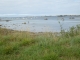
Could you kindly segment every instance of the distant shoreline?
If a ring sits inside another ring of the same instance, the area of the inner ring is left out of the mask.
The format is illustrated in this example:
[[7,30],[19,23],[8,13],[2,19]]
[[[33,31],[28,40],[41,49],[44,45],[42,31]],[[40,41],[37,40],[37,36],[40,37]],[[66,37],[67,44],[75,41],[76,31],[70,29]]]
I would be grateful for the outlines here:
[[3,16],[3,14],[1,16],[0,14],[0,19],[2,17],[6,17],[4,18],[9,17],[16,17],[14,18],[19,17],[53,17],[54,16],[59,17],[72,16],[80,16],[80,15],[24,15],[26,14],[20,15],[13,15],[9,14],[11,15],[4,14],[6,16]]

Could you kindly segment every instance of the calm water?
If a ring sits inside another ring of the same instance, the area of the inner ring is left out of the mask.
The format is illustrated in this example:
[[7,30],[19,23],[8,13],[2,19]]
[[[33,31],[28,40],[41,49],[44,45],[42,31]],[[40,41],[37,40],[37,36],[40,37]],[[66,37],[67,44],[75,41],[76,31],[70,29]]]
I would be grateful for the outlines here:
[[[37,32],[60,32],[61,28],[60,29],[60,25],[62,25],[63,29],[68,30],[70,27],[75,26],[78,24],[80,24],[80,17],[74,17],[74,19],[70,19],[70,17],[34,17],[30,18],[30,17],[26,19],[10,19],[10,21],[5,21],[5,19],[2,19],[2,21],[0,21],[0,26],[1,24],[3,28],[7,27],[6,28],[15,30],[24,31]],[[46,19],[46,20],[45,21],[45,19]],[[60,23],[59,24],[59,22],[60,22]]]

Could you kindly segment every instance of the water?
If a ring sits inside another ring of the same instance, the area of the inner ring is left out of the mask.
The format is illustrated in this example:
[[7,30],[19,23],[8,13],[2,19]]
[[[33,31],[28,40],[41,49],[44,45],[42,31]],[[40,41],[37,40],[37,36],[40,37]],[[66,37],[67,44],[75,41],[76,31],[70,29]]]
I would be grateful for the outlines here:
[[7,18],[11,21],[4,21],[7,20],[2,18],[1,22],[0,20],[0,25],[2,25],[2,29],[3,28],[7,27],[6,28],[15,30],[24,31],[37,32],[60,32],[61,30],[60,24],[61,26],[62,24],[63,29],[68,30],[69,30],[70,27],[75,26],[78,24],[80,24],[80,17],[74,17],[74,19],[70,19],[70,17],[58,17],[54,16],[56,17],[28,17],[25,19],[11,19]]

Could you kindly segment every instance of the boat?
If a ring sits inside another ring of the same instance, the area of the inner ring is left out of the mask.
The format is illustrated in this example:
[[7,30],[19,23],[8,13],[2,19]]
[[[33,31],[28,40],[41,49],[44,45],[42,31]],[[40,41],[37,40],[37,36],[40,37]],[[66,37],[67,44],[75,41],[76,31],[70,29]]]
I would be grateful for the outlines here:
[[46,17],[44,20],[48,20]]
[[70,17],[70,19],[76,19],[74,17]]

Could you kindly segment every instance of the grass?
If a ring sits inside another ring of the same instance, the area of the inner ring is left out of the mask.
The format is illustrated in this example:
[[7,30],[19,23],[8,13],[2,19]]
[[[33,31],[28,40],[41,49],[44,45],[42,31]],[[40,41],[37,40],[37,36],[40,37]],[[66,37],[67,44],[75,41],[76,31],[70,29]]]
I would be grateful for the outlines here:
[[75,27],[71,27],[69,31],[65,32],[66,31],[62,30],[61,33],[58,33],[61,35],[57,35],[57,33],[46,33],[48,32],[44,33],[35,33],[25,32],[15,31],[7,29],[0,28],[0,60],[80,60],[80,47],[79,49],[80,45],[80,26],[78,25]]

